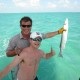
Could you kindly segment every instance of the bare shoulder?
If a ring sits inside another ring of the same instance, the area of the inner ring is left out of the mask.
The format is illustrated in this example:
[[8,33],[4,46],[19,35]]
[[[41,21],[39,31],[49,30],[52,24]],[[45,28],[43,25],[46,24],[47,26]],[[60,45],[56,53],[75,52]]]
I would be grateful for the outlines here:
[[45,52],[39,49],[39,54],[42,58],[45,57],[46,54],[44,53]]
[[26,53],[27,51],[28,53],[28,49],[26,48],[24,48],[20,54],[20,56],[24,56]]
[[39,49],[38,48],[39,53],[44,54],[44,51],[43,51]]
[[28,51],[28,48],[24,48],[23,51],[23,52]]

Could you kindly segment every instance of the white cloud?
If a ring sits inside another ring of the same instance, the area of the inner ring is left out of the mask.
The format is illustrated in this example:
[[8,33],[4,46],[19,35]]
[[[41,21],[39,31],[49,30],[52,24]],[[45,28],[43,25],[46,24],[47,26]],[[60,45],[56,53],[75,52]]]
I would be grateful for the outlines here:
[[30,7],[36,8],[40,6],[39,4],[39,0],[13,0],[13,1],[16,6],[22,8],[20,7],[25,8],[32,8]]
[[6,2],[4,1],[0,2],[0,12],[3,12],[1,11],[6,12],[5,10],[9,11],[12,12],[10,11],[15,12],[13,11],[18,12],[38,12],[42,11],[40,12],[51,11],[59,11],[57,10],[62,11],[67,11],[65,10],[69,11],[67,10],[72,11],[70,10],[75,11],[74,9],[77,9],[77,11],[80,11],[80,4],[79,0],[73,0],[75,1],[69,0],[48,0],[50,1],[42,0],[11,0],[10,2]]
[[5,3],[0,3],[0,9],[4,8],[5,7]]
[[78,1],[74,1],[72,2],[74,3],[70,2],[66,4],[63,4],[63,7],[71,9],[80,8],[80,3],[76,2]]
[[70,2],[70,0],[59,0],[58,2],[61,4],[69,4]]
[[70,0],[59,0],[56,2],[57,8],[57,9],[60,8],[60,9],[69,8],[67,9],[72,8],[72,6],[73,2],[72,4]]
[[14,5],[18,7],[25,7],[27,4],[28,3],[27,0],[22,1],[24,0],[13,0]]
[[48,1],[47,8],[56,8],[58,6],[56,4],[49,2]]
[[40,0],[30,0],[30,2],[31,6],[35,7],[39,7],[40,6],[39,1]]

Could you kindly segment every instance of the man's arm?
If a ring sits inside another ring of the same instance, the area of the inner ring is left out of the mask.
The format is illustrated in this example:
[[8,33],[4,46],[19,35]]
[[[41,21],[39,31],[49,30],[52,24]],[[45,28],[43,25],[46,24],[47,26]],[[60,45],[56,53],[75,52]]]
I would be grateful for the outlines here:
[[62,32],[66,30],[62,27],[62,28],[57,31],[53,32],[46,33],[45,36],[46,38],[50,38],[56,35],[64,33]]
[[51,48],[51,52],[46,54],[43,54],[43,58],[47,58],[46,59],[50,58],[55,55],[55,53],[52,49],[52,46]]
[[16,55],[19,55],[19,52],[20,54],[23,49],[17,47],[15,50],[10,50],[6,52],[6,54],[8,57],[12,57]]
[[16,55],[17,55],[15,50],[10,50],[6,52],[7,57],[12,57]]
[[0,72],[0,79],[1,79],[9,73],[12,68],[19,64],[22,60],[23,59],[22,56],[18,56],[18,54],[14,59],[4,70]]
[[50,38],[58,34],[58,31],[54,31],[56,32],[50,32],[45,34],[46,39],[47,38]]
[[16,37],[12,37],[9,41],[8,48],[7,46],[6,53],[7,58],[8,57],[12,57],[20,53],[22,50],[21,48],[17,47],[17,43],[16,39],[17,41]]

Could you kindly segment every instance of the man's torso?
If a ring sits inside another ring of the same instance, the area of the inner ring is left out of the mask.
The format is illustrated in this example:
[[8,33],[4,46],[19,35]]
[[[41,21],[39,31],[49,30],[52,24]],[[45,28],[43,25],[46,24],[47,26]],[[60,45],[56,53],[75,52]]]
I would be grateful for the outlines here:
[[38,50],[35,52],[30,51],[25,49],[24,51],[27,52],[25,54],[23,53],[24,56],[24,60],[20,63],[19,67],[18,78],[20,80],[24,80],[22,79],[27,80],[34,80],[36,76],[36,74],[38,67],[39,62],[42,56],[42,52],[41,54],[40,50]]

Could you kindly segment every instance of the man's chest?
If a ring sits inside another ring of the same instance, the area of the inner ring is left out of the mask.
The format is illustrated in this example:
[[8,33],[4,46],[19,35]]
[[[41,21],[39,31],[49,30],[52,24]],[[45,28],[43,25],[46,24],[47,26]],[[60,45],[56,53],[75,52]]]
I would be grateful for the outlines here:
[[30,64],[38,64],[40,60],[40,58],[41,58],[39,53],[30,54],[29,52],[28,56],[27,54],[24,59],[25,63]]
[[16,46],[20,48],[24,48],[29,46],[30,44],[28,40],[22,40],[24,39],[20,40],[17,40],[16,42]]

